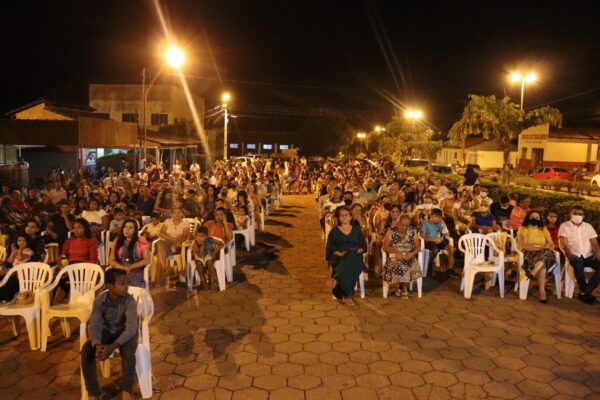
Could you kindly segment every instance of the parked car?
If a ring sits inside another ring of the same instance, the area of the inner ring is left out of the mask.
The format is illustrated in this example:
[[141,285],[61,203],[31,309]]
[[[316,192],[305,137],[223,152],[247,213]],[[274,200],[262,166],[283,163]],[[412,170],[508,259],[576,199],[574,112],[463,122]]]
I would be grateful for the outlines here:
[[562,180],[573,181],[574,179],[573,174],[564,168],[558,167],[543,167],[536,170],[531,176],[534,180]]
[[453,170],[451,166],[445,165],[433,164],[431,168],[432,168],[432,172],[440,174],[452,174],[453,172]]
[[405,160],[403,164],[404,167],[408,167],[417,168],[421,167],[428,168],[429,166],[429,162],[428,160],[420,159],[412,159],[408,160]]

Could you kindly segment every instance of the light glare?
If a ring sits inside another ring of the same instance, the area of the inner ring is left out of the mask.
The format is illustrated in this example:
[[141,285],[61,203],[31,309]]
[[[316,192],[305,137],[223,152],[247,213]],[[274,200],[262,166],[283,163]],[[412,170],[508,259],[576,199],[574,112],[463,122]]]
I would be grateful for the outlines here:
[[525,79],[527,83],[532,83],[536,81],[537,79],[537,77],[535,73],[528,73]]
[[175,68],[180,68],[183,64],[185,60],[185,55],[182,50],[176,47],[173,47],[169,48],[166,54],[166,60],[169,65]]
[[225,103],[229,102],[231,98],[231,97],[230,93],[226,92],[224,93],[223,93],[222,97],[222,101]]

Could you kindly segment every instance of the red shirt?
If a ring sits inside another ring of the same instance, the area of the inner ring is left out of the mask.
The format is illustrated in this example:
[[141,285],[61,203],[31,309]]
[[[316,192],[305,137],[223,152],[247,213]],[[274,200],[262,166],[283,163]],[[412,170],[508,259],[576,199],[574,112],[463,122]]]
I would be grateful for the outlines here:
[[77,261],[78,262],[87,262],[97,264],[98,262],[98,246],[96,238],[79,238],[71,237],[66,240],[63,245],[62,252],[69,262]]

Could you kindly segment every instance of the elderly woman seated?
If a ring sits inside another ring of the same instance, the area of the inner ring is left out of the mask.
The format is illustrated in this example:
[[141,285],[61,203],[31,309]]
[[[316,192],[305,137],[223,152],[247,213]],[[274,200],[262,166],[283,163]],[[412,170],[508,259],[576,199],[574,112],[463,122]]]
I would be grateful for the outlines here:
[[[417,257],[420,250],[420,240],[418,232],[411,224],[411,219],[407,214],[403,214],[394,220],[383,241],[383,251],[388,254],[386,263],[383,267],[383,278],[386,283],[399,283],[395,295],[404,299],[408,299],[408,284],[422,276]],[[400,208],[397,206],[392,206],[392,213],[399,212]]]

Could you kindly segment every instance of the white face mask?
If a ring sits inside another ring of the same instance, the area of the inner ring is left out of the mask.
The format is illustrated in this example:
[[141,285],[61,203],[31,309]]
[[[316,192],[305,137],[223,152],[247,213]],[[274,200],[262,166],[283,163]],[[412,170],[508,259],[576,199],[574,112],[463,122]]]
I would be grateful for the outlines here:
[[573,215],[571,218],[571,222],[577,225],[581,224],[583,221],[583,216],[579,215]]

